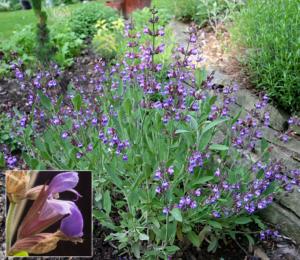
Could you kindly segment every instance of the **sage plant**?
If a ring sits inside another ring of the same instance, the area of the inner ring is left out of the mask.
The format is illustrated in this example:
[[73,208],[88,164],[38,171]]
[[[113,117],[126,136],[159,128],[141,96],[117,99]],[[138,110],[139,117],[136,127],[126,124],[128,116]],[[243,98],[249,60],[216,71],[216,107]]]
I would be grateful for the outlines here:
[[[28,96],[28,103],[32,109],[32,113],[20,115],[21,133],[25,149],[23,157],[29,166],[58,168],[91,169],[94,175],[95,206],[94,215],[102,225],[110,229],[112,233],[105,239],[117,241],[119,251],[137,257],[155,257],[164,259],[178,252],[180,243],[188,240],[195,246],[200,247],[204,239],[209,242],[208,251],[216,251],[220,241],[228,237],[235,239],[237,235],[244,234],[252,244],[254,231],[249,230],[247,224],[254,222],[263,230],[261,237],[266,239],[265,227],[256,214],[260,210],[266,208],[280,191],[291,192],[299,182],[300,169],[289,170],[279,161],[270,156],[271,147],[264,137],[264,129],[269,125],[268,96],[263,96],[250,112],[234,109],[238,85],[220,87],[213,82],[214,74],[207,75],[196,63],[202,59],[197,44],[198,29],[192,24],[187,33],[188,46],[179,46],[174,50],[172,63],[160,64],[158,57],[164,53],[166,42],[157,44],[158,39],[165,37],[163,28],[157,28],[158,17],[156,10],[152,9],[152,17],[143,32],[137,32],[131,22],[125,26],[128,47],[123,59],[107,64],[100,60],[89,75],[77,75],[65,96],[59,96],[59,86],[49,82],[56,79],[48,74],[34,80],[27,88],[32,90]],[[148,35],[149,40],[140,44],[141,33]],[[290,123],[299,123],[299,119],[291,118]],[[284,134],[282,139],[287,142],[288,135]]]

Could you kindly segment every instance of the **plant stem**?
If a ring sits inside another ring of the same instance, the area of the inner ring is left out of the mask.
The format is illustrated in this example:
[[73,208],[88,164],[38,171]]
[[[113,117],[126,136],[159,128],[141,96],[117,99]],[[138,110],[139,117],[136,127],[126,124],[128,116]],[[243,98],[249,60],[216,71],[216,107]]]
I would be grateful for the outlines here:
[[11,202],[9,206],[9,208],[6,219],[6,251],[8,252],[11,246],[11,241],[12,237],[11,230],[12,220],[14,216],[16,204],[17,203]]

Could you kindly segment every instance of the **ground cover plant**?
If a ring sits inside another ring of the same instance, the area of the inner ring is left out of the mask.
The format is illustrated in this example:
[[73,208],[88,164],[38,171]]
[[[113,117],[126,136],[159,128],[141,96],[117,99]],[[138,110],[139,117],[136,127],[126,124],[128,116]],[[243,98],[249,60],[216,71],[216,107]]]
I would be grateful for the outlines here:
[[[197,30],[193,25],[188,31],[189,43],[187,47],[180,46],[175,49],[171,63],[160,63],[160,56],[164,54],[165,45],[157,40],[165,36],[164,28],[157,27],[158,20],[157,11],[153,9],[149,24],[142,32],[137,32],[132,23],[125,25],[128,48],[124,58],[109,64],[102,60],[95,67],[91,75],[77,75],[64,96],[57,82],[61,74],[54,66],[50,73],[41,70],[31,82],[24,81],[26,76],[18,64],[13,67],[17,77],[28,89],[28,113],[20,112],[13,115],[19,118],[18,134],[23,148],[23,158],[30,168],[56,168],[89,169],[93,171],[95,198],[94,216],[100,221],[101,225],[110,229],[112,233],[105,239],[116,241],[120,254],[151,259],[158,258],[166,259],[178,251],[180,242],[188,241],[198,248],[204,241],[208,242],[208,251],[215,251],[221,242],[229,238],[234,239],[242,233],[252,244],[256,232],[249,229],[247,224],[256,223],[261,230],[261,239],[278,236],[277,231],[267,230],[255,213],[269,205],[279,191],[292,191],[294,186],[299,184],[299,170],[287,171],[281,161],[270,160],[268,142],[263,138],[264,126],[269,125],[268,96],[262,96],[250,113],[237,112],[232,117],[230,113],[235,99],[237,85],[220,88],[213,83],[213,75],[208,75],[195,65],[201,59],[195,45],[197,41]],[[4,157],[9,168],[15,166],[14,157],[7,152]],[[141,34],[149,36],[149,41],[140,43]],[[294,117],[289,123],[299,125],[300,120]],[[281,135],[282,141],[288,141],[288,135]],[[262,120],[254,119],[258,114]]]
[[300,68],[300,54],[299,49],[300,45],[299,18],[299,1],[295,0],[290,0],[286,1],[282,0],[270,0],[256,1],[250,0],[242,10],[235,15],[234,24],[232,31],[233,38],[238,45],[247,49],[244,62],[249,68],[252,78],[258,89],[267,91],[268,95],[274,99],[278,105],[288,111],[298,112],[300,108],[300,76],[299,72]]
[[233,13],[241,8],[244,4],[244,0],[185,0],[171,1],[169,0],[157,1],[153,0],[153,5],[158,7],[165,12],[171,15],[175,16],[176,19],[186,22],[192,21],[202,26],[208,23],[212,28],[216,29],[216,25],[220,22],[224,22],[231,18]]

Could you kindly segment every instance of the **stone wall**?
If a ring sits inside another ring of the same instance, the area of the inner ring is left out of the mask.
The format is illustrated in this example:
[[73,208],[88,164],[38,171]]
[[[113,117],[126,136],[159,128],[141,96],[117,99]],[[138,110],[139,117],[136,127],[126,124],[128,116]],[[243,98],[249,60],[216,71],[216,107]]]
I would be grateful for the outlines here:
[[[277,197],[275,202],[261,213],[262,216],[266,221],[276,225],[282,232],[293,239],[300,245],[300,189],[294,189],[293,193],[284,193]],[[269,105],[267,110],[270,112],[270,126],[264,132],[266,138],[274,148],[271,153],[271,158],[274,158],[282,160],[288,169],[300,169],[300,142],[298,138],[293,138],[287,143],[280,142],[274,137],[284,131],[287,125],[288,115],[272,106],[273,105]],[[238,93],[238,97],[235,106],[237,111],[242,107],[246,110],[250,111],[259,98],[247,89],[241,88]],[[214,82],[220,85],[228,85],[232,84],[232,79],[228,76],[217,71],[216,70]]]

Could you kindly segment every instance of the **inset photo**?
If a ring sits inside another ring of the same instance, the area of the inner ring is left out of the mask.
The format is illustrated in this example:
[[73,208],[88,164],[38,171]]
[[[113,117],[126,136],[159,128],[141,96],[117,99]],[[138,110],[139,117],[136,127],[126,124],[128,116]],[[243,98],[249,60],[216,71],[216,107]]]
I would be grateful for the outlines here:
[[8,170],[5,172],[6,178],[6,256],[13,256],[92,256],[92,175],[90,171],[41,171],[19,170]]

